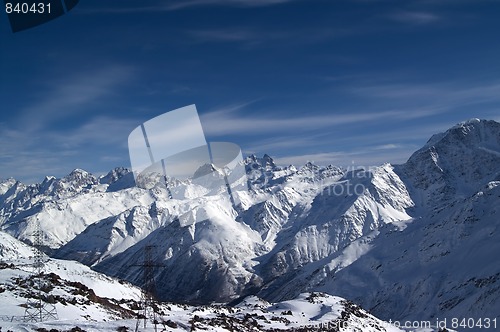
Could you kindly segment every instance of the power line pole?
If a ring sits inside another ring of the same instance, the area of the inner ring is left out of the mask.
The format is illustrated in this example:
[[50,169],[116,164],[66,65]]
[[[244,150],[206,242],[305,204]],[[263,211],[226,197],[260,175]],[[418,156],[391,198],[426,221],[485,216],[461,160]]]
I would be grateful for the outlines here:
[[144,328],[146,328],[148,319],[151,319],[156,331],[158,322],[155,309],[159,307],[155,296],[156,289],[154,273],[154,268],[163,266],[153,261],[152,251],[155,246],[151,245],[146,245],[144,248],[144,260],[142,264],[134,265],[135,266],[139,266],[143,268],[143,283],[141,299],[142,306],[142,315],[138,313],[136,327],[135,331],[137,332],[140,324],[140,320],[142,319]]
[[43,275],[44,265],[44,256],[41,250],[42,246],[42,234],[39,220],[37,220],[35,224],[34,241],[33,245],[34,249],[33,264],[32,262],[33,274],[29,277],[33,282],[33,287],[30,288],[28,299],[26,303],[25,311],[23,320],[26,322],[40,322],[52,319],[57,320],[58,318],[57,311],[55,305],[44,300],[43,290],[49,281],[45,280]]

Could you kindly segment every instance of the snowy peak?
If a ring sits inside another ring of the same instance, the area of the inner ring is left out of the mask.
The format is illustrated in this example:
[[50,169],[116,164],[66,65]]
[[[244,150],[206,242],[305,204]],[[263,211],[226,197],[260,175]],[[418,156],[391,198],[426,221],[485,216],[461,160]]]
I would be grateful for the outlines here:
[[136,186],[135,180],[132,171],[126,168],[122,167],[117,167],[104,176],[99,177],[99,183],[108,185],[107,192],[113,192],[118,191]]
[[82,186],[94,185],[98,183],[97,178],[93,175],[86,171],[81,169],[74,169],[71,173],[61,179],[61,182],[68,184]]
[[479,148],[485,146],[491,146],[496,152],[500,152],[500,136],[499,132],[500,128],[500,123],[490,120],[471,119],[467,121],[459,123],[446,131],[446,132],[434,135],[429,140],[423,148],[427,148],[431,146],[442,145],[460,145],[471,148]]
[[10,178],[5,180],[0,181],[0,195],[4,195],[9,189],[17,183],[16,179]]
[[119,180],[131,172],[129,169],[122,167],[116,167],[105,175],[100,177],[99,179],[99,183],[104,184],[111,184]]
[[463,196],[473,195],[482,186],[491,181],[500,180],[500,173],[498,167],[500,163],[500,123],[493,121],[473,119],[459,124],[444,132],[433,136],[422,149],[415,152],[404,165],[400,167],[401,172],[416,189],[425,191],[423,198],[427,205],[447,201],[458,195]]
[[60,179],[58,179],[52,176],[46,176],[42,183],[28,186],[28,189],[33,192],[37,196],[52,196],[58,198],[64,198],[69,197],[93,190],[93,188],[99,184],[98,180],[95,176],[84,170],[80,169],[74,169],[71,173]]
[[265,154],[264,155],[262,159],[262,162],[265,163],[266,167],[267,165],[273,167],[275,166],[274,160],[269,156],[270,155]]
[[205,165],[201,165],[194,173],[192,177],[194,179],[195,179],[211,174],[216,174],[214,173],[215,171],[217,175],[221,175],[220,171],[212,164],[203,164]]
[[264,154],[262,158],[259,158],[253,154],[245,158],[244,163],[251,168],[255,169],[256,168],[262,168],[267,170],[270,169],[274,169],[277,167],[273,159],[269,155],[265,154]]

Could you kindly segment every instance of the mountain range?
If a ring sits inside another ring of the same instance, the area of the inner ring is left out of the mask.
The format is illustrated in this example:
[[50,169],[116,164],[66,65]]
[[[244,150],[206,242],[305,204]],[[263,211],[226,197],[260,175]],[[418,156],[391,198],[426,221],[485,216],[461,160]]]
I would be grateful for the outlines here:
[[[3,231],[30,245],[38,223],[44,235],[45,252],[56,259],[78,261],[101,273],[142,286],[145,247],[152,245],[157,295],[161,300],[194,304],[223,303],[237,304],[252,295],[272,303],[293,300],[309,292],[320,292],[352,300],[379,318],[395,321],[428,320],[461,318],[482,319],[500,319],[500,261],[496,255],[500,250],[500,124],[494,121],[472,119],[433,136],[401,166],[388,164],[366,168],[323,167],[309,163],[301,167],[276,165],[270,156],[249,156],[244,161],[250,190],[237,192],[239,205],[235,207],[226,196],[213,192],[207,195],[199,184],[171,179],[168,184],[183,192],[186,200],[170,199],[166,186],[154,178],[148,190],[136,187],[132,173],[124,168],[117,168],[102,177],[78,169],[60,179],[48,176],[39,184],[27,185],[13,179],[0,181],[0,224]],[[213,177],[223,176],[214,170]]]

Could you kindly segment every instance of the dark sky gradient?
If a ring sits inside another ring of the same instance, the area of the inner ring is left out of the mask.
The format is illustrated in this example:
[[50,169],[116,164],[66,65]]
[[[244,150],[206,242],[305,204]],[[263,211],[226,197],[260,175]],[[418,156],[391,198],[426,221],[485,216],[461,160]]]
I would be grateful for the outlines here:
[[323,164],[372,166],[385,162],[402,163],[433,134],[472,117],[500,120],[500,5],[499,1],[463,0],[349,0],[187,0],[179,1],[81,0],[79,5],[69,13],[49,23],[18,33],[12,33],[5,14],[0,15],[0,90],[1,106],[0,131],[0,178],[14,177],[29,183],[41,181],[45,175],[63,176],[77,167],[99,174],[118,166],[129,166],[127,136],[137,125],[167,111],[196,103],[208,141],[230,141],[240,145],[245,155],[269,153],[281,164],[302,164],[308,160]]

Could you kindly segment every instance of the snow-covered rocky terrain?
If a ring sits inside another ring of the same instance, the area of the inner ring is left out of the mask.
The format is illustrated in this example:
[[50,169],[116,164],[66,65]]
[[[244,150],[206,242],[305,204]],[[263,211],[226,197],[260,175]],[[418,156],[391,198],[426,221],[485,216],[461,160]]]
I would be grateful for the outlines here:
[[[54,259],[44,256],[44,280],[43,289],[39,294],[30,262],[35,250],[7,234],[0,231],[0,306],[2,310],[0,314],[0,329],[7,331],[98,331],[134,331],[139,321],[140,331],[154,331],[154,325],[150,322],[146,322],[146,329],[142,319],[137,320],[137,313],[141,312],[140,289],[125,282],[117,280],[94,271],[78,262]],[[183,304],[161,303],[156,307],[157,327],[165,331],[191,331],[196,330],[221,331],[319,331],[342,329],[344,331],[378,331],[382,328],[392,331],[402,331],[397,328],[372,316],[353,303],[344,299],[321,293],[305,293],[299,295],[296,299],[277,303],[270,303],[254,296],[247,297],[235,306],[210,305],[200,306],[192,306]],[[57,317],[47,319],[42,322],[26,322],[24,315],[27,299],[40,294],[45,302],[53,304],[57,311]]]
[[[500,320],[500,261],[495,254],[500,252],[500,235],[498,231],[500,219],[500,124],[494,121],[472,119],[434,136],[403,165],[386,164],[368,169],[344,169],[333,166],[322,167],[309,163],[299,168],[294,166],[280,167],[267,155],[261,158],[249,156],[245,161],[250,190],[236,192],[240,204],[235,208],[226,195],[200,194],[203,188],[189,181],[171,183],[184,192],[186,199],[169,199],[166,187],[153,178],[147,190],[136,187],[129,171],[120,167],[103,176],[98,177],[78,169],[61,179],[47,177],[41,184],[25,185],[11,178],[0,182],[0,223],[2,230],[27,243],[32,243],[37,221],[45,235],[46,252],[59,260],[76,260],[101,273],[142,286],[145,246],[154,245],[152,252],[157,294],[161,300],[194,304],[237,303],[249,296],[257,296],[271,302],[304,301],[310,292],[320,292],[352,300],[381,319],[395,321],[428,320],[462,318]],[[342,301],[325,295],[328,301]]]

